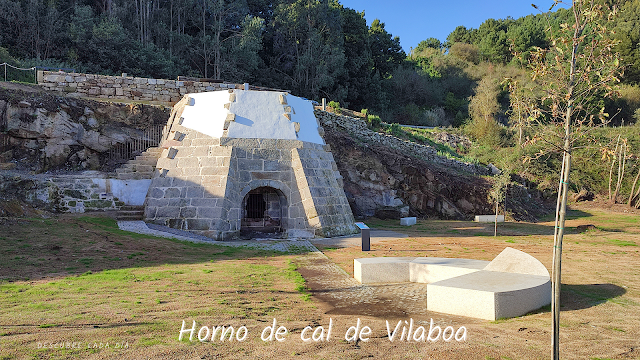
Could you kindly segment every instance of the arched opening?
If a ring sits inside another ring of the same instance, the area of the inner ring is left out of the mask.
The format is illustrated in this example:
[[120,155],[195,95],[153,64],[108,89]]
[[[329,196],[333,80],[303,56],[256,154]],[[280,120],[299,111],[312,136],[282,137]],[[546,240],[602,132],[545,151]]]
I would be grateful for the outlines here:
[[287,208],[285,195],[279,190],[271,187],[259,187],[248,192],[243,200],[242,207],[241,234],[251,236],[263,233],[268,234],[281,234],[286,227],[286,214]]

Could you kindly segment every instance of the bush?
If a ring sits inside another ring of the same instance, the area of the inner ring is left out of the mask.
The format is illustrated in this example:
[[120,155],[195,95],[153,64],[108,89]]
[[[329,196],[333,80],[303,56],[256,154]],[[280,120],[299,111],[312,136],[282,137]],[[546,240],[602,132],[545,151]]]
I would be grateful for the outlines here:
[[381,120],[379,116],[370,114],[372,115],[367,115],[367,122],[370,128],[374,130],[377,130],[381,125]]
[[430,110],[426,110],[424,113],[424,120],[420,122],[425,126],[430,126],[434,127],[441,126],[445,127],[451,124],[447,121],[445,110],[441,107],[435,107]]
[[504,145],[506,142],[506,129],[499,125],[494,119],[490,118],[490,119],[479,118],[474,120],[473,120],[465,126],[465,133],[467,134],[480,144],[492,147],[498,147]]

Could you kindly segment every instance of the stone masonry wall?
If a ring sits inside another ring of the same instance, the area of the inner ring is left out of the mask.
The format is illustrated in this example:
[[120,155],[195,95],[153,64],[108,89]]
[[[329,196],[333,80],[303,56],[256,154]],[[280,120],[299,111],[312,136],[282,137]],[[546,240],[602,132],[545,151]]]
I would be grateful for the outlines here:
[[331,153],[325,150],[322,146],[310,147],[306,147],[292,149],[293,167],[306,216],[312,226],[316,228],[316,236],[329,237],[352,233],[355,231],[352,212],[342,187],[342,179]]
[[[92,74],[56,72],[46,71],[38,71],[37,78],[38,84],[46,90],[66,93],[67,96],[104,98],[109,99],[123,99],[137,101],[148,101],[171,106],[179,101],[186,93],[196,93],[228,89],[243,89],[244,85],[240,84],[187,81],[133,77],[112,76]],[[250,90],[271,90],[263,87],[250,86]]]
[[104,187],[99,183],[105,181],[105,179],[79,175],[60,175],[56,176],[17,174],[0,174],[0,199],[6,200],[17,199],[32,206],[54,212],[62,212],[83,213],[87,211],[98,211],[117,210],[125,204],[111,194],[104,192]]

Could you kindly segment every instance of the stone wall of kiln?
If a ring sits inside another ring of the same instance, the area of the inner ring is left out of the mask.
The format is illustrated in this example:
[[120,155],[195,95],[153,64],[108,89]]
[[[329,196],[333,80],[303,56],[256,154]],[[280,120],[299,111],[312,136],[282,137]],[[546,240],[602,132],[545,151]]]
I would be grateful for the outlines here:
[[279,191],[286,199],[286,208],[283,213],[282,224],[288,237],[317,237],[342,235],[356,232],[352,213],[342,188],[340,176],[332,156],[322,145],[294,140],[216,138],[186,128],[173,121],[175,117],[170,119],[166,147],[157,164],[158,173],[152,181],[146,200],[145,221],[195,232],[219,240],[229,239],[240,232],[243,213],[242,205],[244,197],[252,190],[261,187],[270,187]]

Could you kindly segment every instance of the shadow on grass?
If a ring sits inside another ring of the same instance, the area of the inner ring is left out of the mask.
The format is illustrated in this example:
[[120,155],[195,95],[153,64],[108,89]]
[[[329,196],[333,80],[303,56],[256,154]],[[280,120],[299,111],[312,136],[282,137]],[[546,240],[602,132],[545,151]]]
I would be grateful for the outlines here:
[[[561,300],[560,298],[561,311],[567,311],[587,309],[610,301],[614,303],[626,305],[638,305],[629,300],[618,298],[626,293],[625,289],[619,286],[612,284],[581,284],[573,285],[563,284],[561,288]],[[526,315],[545,313],[551,312],[551,304],[530,312]]]
[[128,232],[119,229],[115,220],[105,215],[87,216],[70,216],[66,215],[48,219],[30,218],[16,219],[12,224],[4,225],[0,240],[0,281],[32,280],[49,277],[58,277],[107,270],[154,266],[169,264],[187,264],[220,261],[230,259],[254,259],[291,254],[304,253],[306,249],[294,247],[288,252],[258,249],[245,246],[230,246],[202,243],[196,243]]
[[561,310],[565,311],[585,309],[611,301],[618,304],[626,304],[630,301],[618,298],[626,293],[626,289],[613,284],[583,284],[573,285],[563,284],[561,288]]

